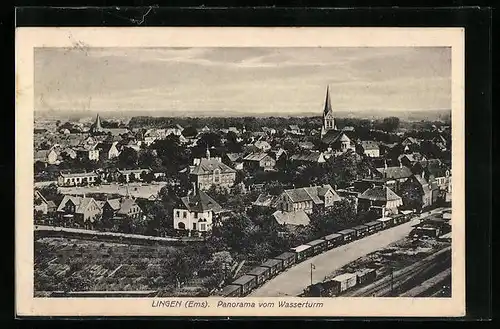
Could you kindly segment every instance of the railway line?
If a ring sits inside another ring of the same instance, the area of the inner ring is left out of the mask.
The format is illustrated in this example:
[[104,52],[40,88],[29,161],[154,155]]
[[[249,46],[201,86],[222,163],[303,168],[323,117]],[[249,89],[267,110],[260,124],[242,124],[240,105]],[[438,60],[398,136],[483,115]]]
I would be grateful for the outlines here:
[[388,297],[396,294],[401,297],[401,292],[405,292],[415,287],[415,283],[424,281],[430,277],[434,277],[437,273],[441,273],[443,271],[443,267],[447,267],[447,263],[451,256],[451,247],[447,247],[428,257],[410,266],[404,268],[382,278],[369,285],[353,291],[349,291],[343,294],[342,297]]
[[448,286],[451,280],[451,269],[449,268],[440,272],[436,275],[425,281],[418,286],[411,289],[400,296],[402,297],[436,297],[441,295],[443,286]]

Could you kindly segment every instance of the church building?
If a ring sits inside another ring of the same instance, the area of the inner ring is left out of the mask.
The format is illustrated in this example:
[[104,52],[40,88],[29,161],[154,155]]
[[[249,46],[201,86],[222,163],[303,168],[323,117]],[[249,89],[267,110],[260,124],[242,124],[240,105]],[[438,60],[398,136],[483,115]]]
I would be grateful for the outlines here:
[[325,144],[332,153],[343,153],[349,150],[355,151],[356,149],[355,141],[351,138],[353,137],[351,132],[347,132],[343,130],[338,130],[336,125],[330,97],[329,87],[327,87],[327,91],[326,96],[323,114],[323,125],[321,131],[321,140],[323,144]]

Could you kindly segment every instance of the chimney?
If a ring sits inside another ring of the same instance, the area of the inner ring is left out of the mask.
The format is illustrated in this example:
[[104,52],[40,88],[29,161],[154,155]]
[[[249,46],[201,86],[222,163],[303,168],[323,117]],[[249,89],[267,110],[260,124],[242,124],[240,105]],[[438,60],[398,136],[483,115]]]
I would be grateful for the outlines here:
[[206,158],[209,159],[210,159],[210,151],[208,147],[208,146],[207,144],[206,154]]
[[384,169],[387,170],[388,166],[387,167],[387,162],[388,161],[384,160]]
[[398,159],[400,169],[401,167],[402,169],[402,163],[400,159]]
[[197,190],[196,183],[194,182],[192,182],[192,195],[196,195]]

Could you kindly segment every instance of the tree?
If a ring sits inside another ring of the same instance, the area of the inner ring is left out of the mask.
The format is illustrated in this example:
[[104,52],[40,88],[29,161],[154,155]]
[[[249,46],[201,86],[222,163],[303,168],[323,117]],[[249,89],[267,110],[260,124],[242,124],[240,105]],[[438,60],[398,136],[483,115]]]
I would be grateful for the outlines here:
[[154,179],[155,177],[153,173],[149,171],[143,171],[141,174],[141,178],[144,182],[149,183],[151,183]]
[[126,177],[125,175],[120,174],[118,177],[118,182],[122,184],[123,184],[127,182]]
[[205,148],[209,148],[216,147],[214,148],[220,147],[222,143],[220,134],[213,132],[207,132],[209,133],[204,133],[200,138],[197,143],[198,146]]
[[423,208],[422,192],[418,185],[410,181],[406,181],[401,187],[400,192],[404,207],[408,209],[415,209],[419,211]]
[[196,128],[192,126],[188,126],[182,131],[182,135],[185,137],[193,137],[197,135],[198,133],[197,129]]
[[360,221],[356,213],[355,205],[353,201],[348,199],[342,199],[342,200],[335,202],[334,205],[324,210],[316,210],[311,214],[309,226],[316,237],[330,234],[336,231],[357,225]]
[[393,132],[397,130],[399,128],[400,120],[398,117],[387,117],[389,118],[384,118],[381,125],[382,130],[389,132]]
[[120,153],[118,157],[118,161],[120,166],[126,168],[134,168],[137,166],[138,160],[138,156],[137,151],[132,148],[127,147],[123,149]]

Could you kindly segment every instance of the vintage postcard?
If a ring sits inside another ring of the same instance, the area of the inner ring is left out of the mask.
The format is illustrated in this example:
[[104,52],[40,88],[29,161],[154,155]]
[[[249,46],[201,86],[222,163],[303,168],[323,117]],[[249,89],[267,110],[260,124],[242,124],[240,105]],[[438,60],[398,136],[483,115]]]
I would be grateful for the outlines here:
[[460,28],[135,28],[18,28],[16,34],[16,311],[18,316],[397,316],[465,316],[464,61],[464,30]]

